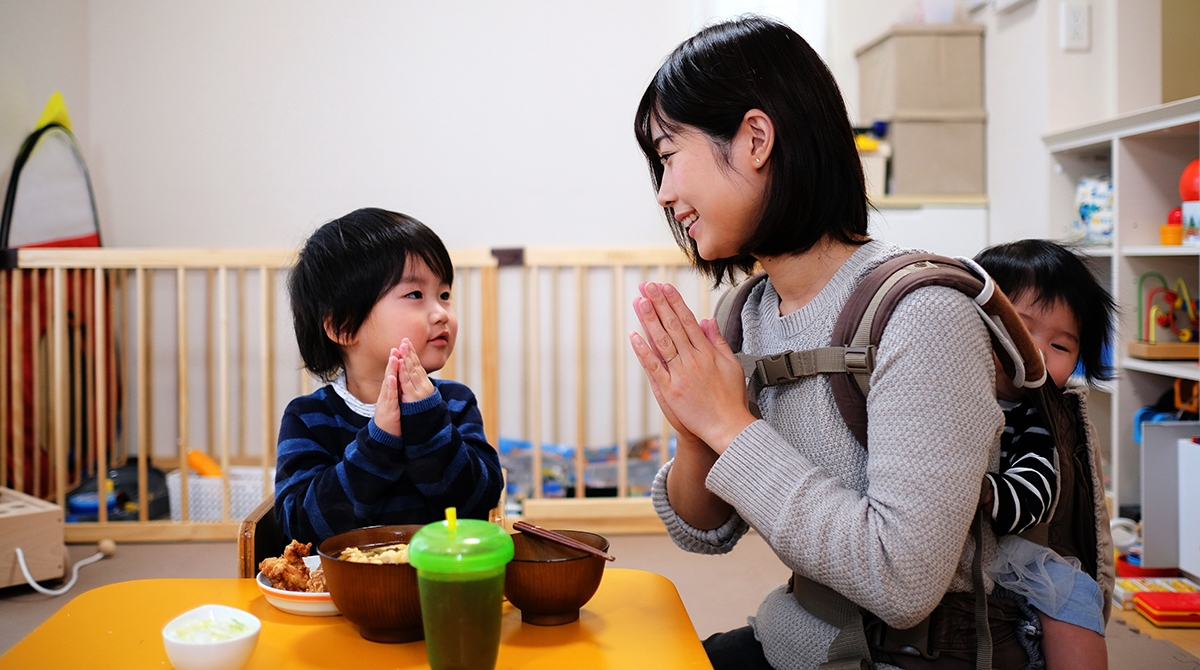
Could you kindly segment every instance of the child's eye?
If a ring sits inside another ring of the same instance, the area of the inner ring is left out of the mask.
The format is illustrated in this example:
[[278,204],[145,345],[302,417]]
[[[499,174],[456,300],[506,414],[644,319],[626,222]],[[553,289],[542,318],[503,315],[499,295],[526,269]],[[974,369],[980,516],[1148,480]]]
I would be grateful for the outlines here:
[[1062,352],[1071,353],[1070,349],[1067,346],[1059,344],[1052,344],[1051,347]]
[[420,299],[422,298],[422,291],[414,291],[409,293],[404,296],[405,298]]
[[443,292],[440,296],[440,299],[444,301],[448,301],[451,299],[451,295],[449,291],[445,291],[447,292]]
[[670,158],[674,155],[674,152],[671,152],[660,155],[660,163],[665,166]]

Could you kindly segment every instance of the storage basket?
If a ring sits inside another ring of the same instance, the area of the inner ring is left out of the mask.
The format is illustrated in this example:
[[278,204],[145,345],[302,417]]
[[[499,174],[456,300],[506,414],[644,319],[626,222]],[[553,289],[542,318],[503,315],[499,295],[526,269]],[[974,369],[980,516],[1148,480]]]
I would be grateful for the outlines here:
[[[230,506],[229,517],[230,521],[241,521],[264,500],[263,489],[263,468],[254,466],[230,466],[229,473]],[[203,477],[189,472],[188,487],[188,521],[221,521],[222,477]],[[177,522],[182,520],[181,475],[179,469],[167,473],[167,485],[169,495],[171,520]],[[267,474],[270,489],[274,486],[274,469],[268,469]]]

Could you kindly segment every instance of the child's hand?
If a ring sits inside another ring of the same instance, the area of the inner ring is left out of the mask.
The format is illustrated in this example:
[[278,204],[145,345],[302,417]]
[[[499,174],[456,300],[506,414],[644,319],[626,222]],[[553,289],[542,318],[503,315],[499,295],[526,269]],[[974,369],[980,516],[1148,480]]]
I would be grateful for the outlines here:
[[401,436],[401,414],[399,404],[399,385],[398,378],[400,367],[400,350],[392,347],[386,369],[379,396],[375,406],[375,413],[374,420],[378,428],[392,435]]
[[408,338],[404,338],[399,349],[400,365],[398,375],[401,400],[406,403],[416,402],[432,395],[435,389],[420,361]]

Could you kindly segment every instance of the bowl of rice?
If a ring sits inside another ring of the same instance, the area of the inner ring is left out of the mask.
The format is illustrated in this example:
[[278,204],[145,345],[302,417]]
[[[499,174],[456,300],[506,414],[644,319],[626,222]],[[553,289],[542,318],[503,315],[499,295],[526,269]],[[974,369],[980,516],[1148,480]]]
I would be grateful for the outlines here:
[[361,528],[329,537],[317,547],[331,600],[343,616],[357,626],[362,637],[375,642],[400,643],[424,639],[416,571],[407,561],[407,544],[422,525],[392,525]]

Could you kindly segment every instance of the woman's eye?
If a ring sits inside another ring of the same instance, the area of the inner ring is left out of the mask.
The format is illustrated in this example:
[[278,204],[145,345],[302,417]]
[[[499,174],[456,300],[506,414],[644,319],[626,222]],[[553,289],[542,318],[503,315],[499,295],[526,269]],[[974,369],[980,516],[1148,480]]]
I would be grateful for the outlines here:
[[662,154],[660,157],[660,163],[663,165],[667,165],[669,158],[674,155],[674,151],[670,153]]

